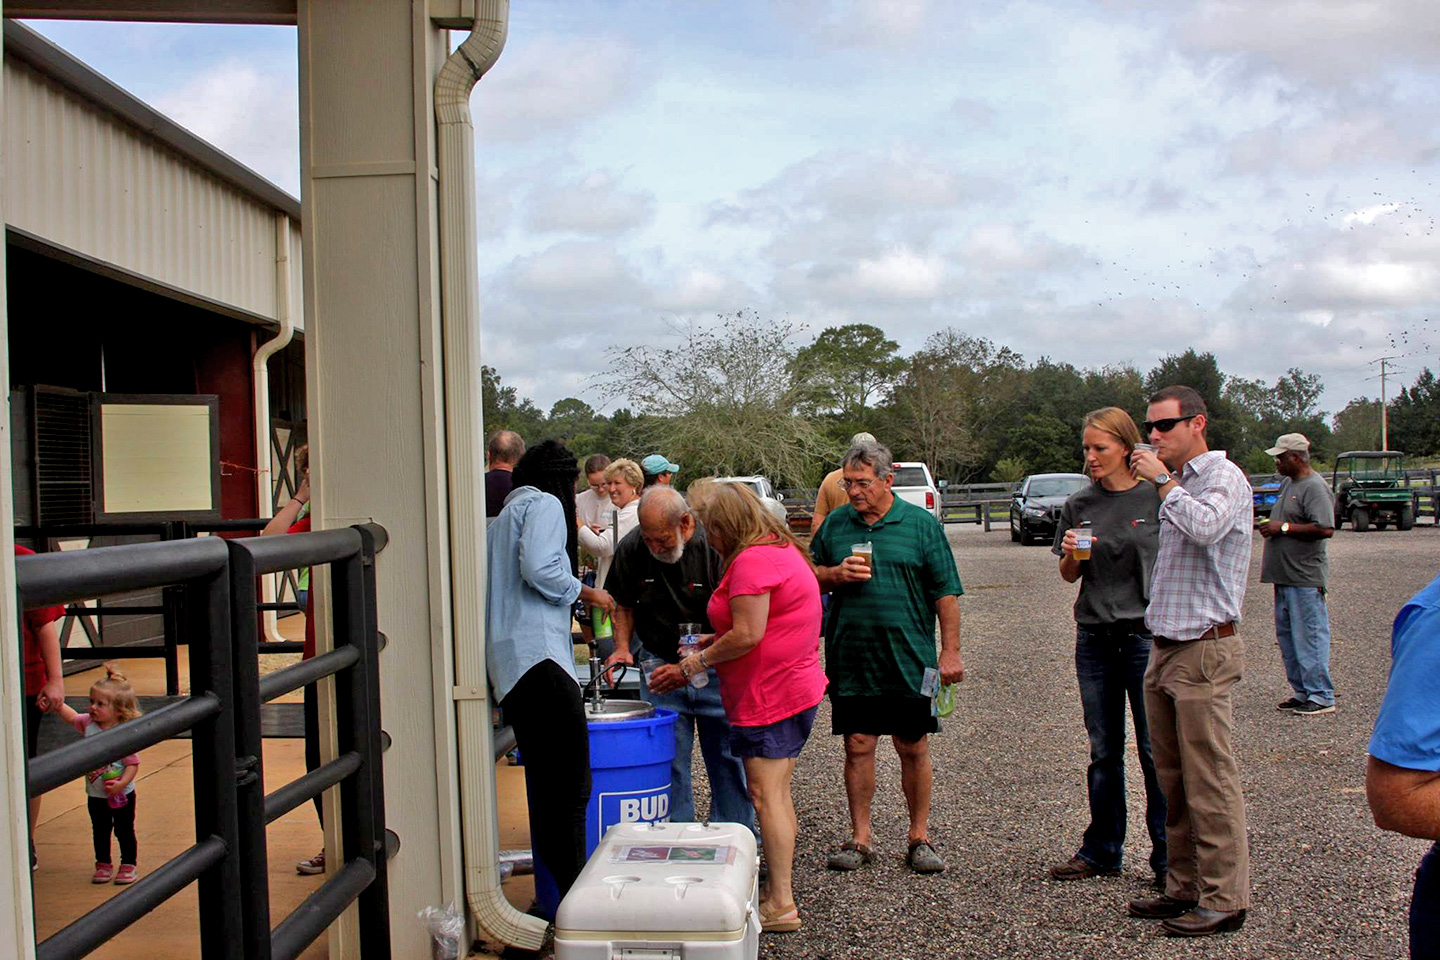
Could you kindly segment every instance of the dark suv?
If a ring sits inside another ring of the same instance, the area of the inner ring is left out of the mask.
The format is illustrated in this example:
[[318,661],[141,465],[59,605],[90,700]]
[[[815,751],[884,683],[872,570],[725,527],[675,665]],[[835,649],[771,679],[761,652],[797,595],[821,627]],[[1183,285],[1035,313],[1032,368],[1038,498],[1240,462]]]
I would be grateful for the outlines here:
[[1086,475],[1072,473],[1035,474],[1026,477],[1012,499],[1009,513],[1011,538],[1013,542],[1022,542],[1039,537],[1048,543],[1053,541],[1061,509],[1070,495],[1083,488],[1091,482]]

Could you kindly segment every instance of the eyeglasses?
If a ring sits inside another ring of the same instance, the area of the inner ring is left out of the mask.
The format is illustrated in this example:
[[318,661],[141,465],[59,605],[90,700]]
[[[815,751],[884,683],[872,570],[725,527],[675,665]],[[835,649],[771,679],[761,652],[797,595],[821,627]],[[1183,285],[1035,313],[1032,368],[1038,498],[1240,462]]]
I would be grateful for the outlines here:
[[842,479],[840,482],[841,487],[847,491],[854,489],[855,490],[863,491],[867,490],[879,480],[875,479],[866,479],[854,480]]
[[1199,414],[1172,418],[1165,418],[1153,421],[1145,420],[1142,425],[1142,432],[1147,435],[1154,431],[1167,433],[1174,429],[1179,423],[1194,419]]

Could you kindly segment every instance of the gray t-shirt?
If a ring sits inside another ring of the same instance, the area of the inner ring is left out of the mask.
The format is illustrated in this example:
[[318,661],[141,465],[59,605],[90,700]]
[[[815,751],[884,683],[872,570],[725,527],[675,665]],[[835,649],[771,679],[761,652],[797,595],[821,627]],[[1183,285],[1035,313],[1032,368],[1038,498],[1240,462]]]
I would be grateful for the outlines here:
[[1159,545],[1159,493],[1153,484],[1143,481],[1126,491],[1110,491],[1095,483],[1071,495],[1062,509],[1052,552],[1063,557],[1061,546],[1066,531],[1088,521],[1095,536],[1090,559],[1081,562],[1081,588],[1073,611],[1078,625],[1093,626],[1144,619],[1153,569]]
[[[1261,568],[1261,582],[1291,586],[1327,587],[1328,575],[1326,540],[1305,540],[1281,534],[1266,539]],[[1313,523],[1334,529],[1334,501],[1328,485],[1320,474],[1312,472],[1296,482],[1284,477],[1270,515],[1272,521]]]

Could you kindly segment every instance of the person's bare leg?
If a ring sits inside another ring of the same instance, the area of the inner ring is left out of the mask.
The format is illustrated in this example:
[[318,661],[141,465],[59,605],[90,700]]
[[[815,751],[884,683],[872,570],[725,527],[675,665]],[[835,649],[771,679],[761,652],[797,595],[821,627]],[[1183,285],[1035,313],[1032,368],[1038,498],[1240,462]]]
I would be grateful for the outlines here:
[[744,763],[750,796],[756,811],[769,871],[765,895],[761,905],[764,912],[775,913],[781,907],[789,907],[794,901],[792,882],[793,859],[798,827],[791,794],[791,779],[796,761],[792,758],[745,758]]
[[922,840],[928,841],[928,825],[932,788],[932,767],[927,735],[915,741],[905,740],[897,736],[891,738],[901,762],[902,785],[908,809],[910,822],[908,837],[910,843]]
[[871,807],[876,784],[875,771],[875,750],[878,739],[875,735],[863,734],[847,734],[844,738],[846,755],[845,764],[845,783],[852,828],[852,838],[855,843],[870,846],[871,838]]

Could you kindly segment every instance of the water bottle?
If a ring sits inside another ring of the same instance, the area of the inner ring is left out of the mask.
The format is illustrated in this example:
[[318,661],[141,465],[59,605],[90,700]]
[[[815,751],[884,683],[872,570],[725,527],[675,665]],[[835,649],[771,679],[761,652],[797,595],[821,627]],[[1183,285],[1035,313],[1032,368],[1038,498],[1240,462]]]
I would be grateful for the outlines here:
[[[699,643],[701,632],[701,623],[681,623],[679,626],[680,632],[678,650],[679,657],[682,661],[687,657],[699,652],[700,648]],[[708,683],[708,670],[702,668],[689,677],[690,684],[697,689],[706,687]]]

